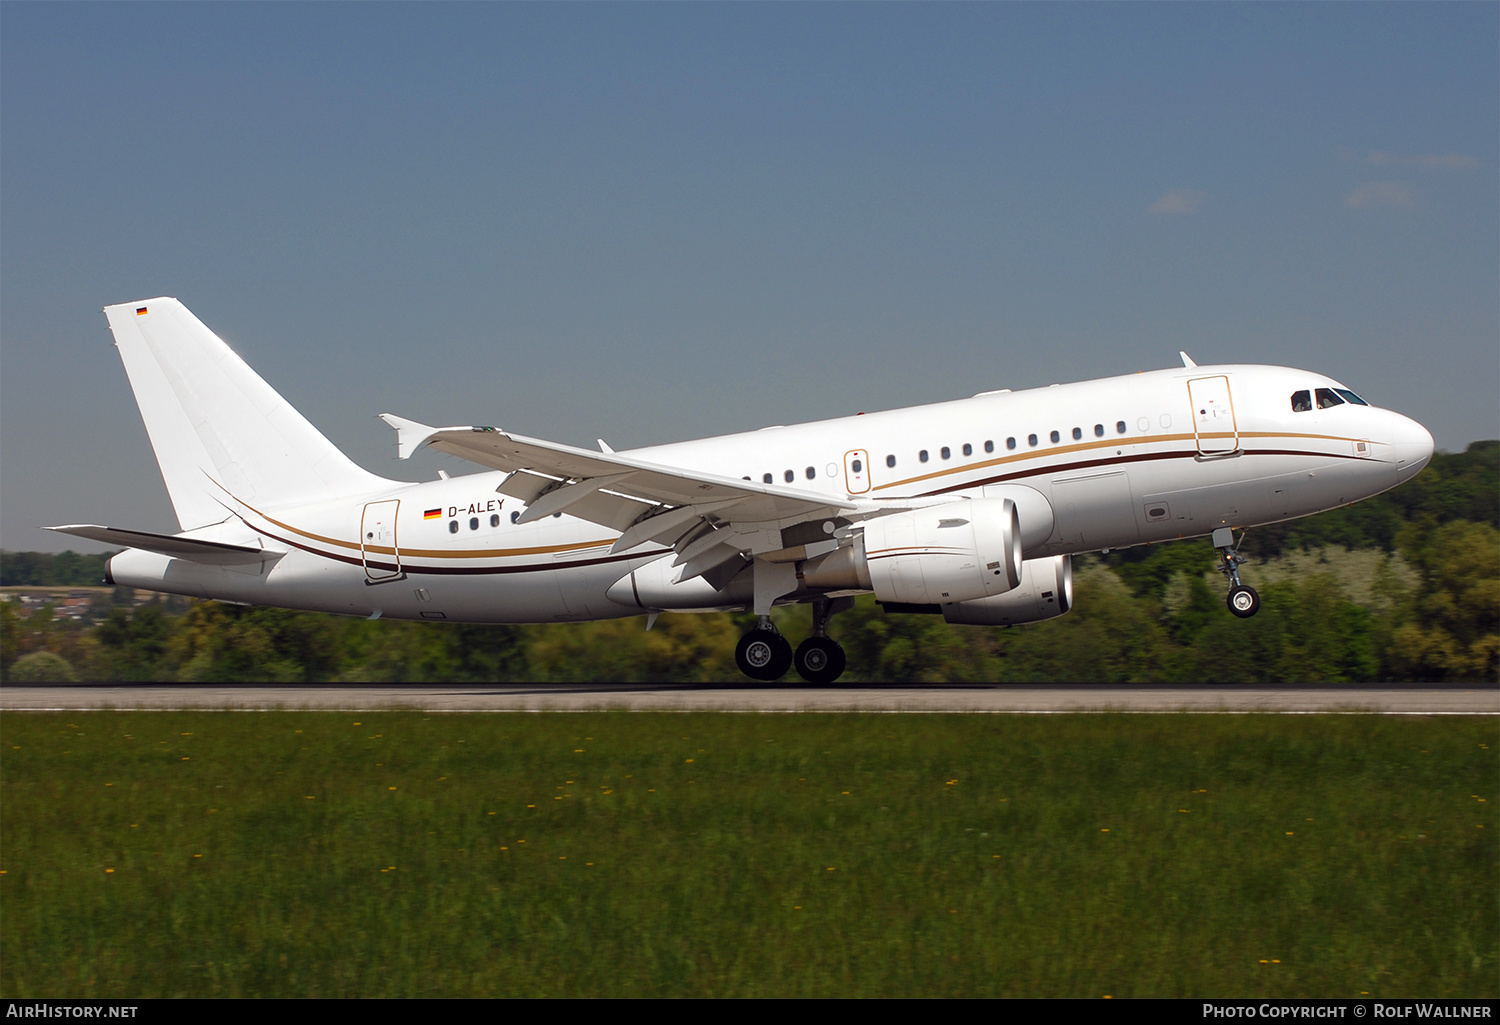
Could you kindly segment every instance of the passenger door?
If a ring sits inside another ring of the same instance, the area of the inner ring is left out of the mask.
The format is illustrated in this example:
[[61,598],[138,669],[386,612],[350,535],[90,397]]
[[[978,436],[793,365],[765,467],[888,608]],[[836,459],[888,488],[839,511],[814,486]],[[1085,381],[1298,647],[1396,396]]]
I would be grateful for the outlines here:
[[1227,376],[1219,375],[1189,380],[1188,385],[1198,452],[1205,455],[1222,455],[1239,451],[1237,426]]
[[362,558],[368,583],[377,583],[400,578],[402,574],[399,550],[396,540],[396,528],[399,499],[367,503],[362,516],[360,537]]

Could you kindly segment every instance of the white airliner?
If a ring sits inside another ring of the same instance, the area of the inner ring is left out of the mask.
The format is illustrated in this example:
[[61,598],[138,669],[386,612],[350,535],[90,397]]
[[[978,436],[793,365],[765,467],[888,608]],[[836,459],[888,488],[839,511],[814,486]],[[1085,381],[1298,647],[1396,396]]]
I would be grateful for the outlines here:
[[[83,524],[49,528],[127,548],[109,563],[110,583],[226,601],[371,617],[500,623],[607,619],[669,611],[753,610],[760,619],[737,646],[737,665],[754,680],[778,680],[791,666],[809,683],[832,682],[844,669],[843,649],[826,634],[829,618],[871,591],[888,612],[939,612],[950,624],[1011,625],[1059,617],[1072,605],[1071,555],[1210,534],[1229,584],[1228,609],[1240,617],[1257,612],[1259,596],[1240,582],[1234,530],[1326,511],[1388,490],[1415,475],[1433,455],[1433,438],[1420,423],[1368,403],[1330,377],[1295,369],[1252,365],[1197,366],[1184,352],[1180,368],[1023,391],[989,391],[965,399],[623,452],[574,448],[487,426],[431,427],[385,413],[404,459],[423,446],[465,458],[493,471],[417,483],[384,479],[352,463],[175,298],[155,298],[104,309],[182,529],[174,535]],[[774,604],[811,602],[814,630],[794,651],[770,622]]]

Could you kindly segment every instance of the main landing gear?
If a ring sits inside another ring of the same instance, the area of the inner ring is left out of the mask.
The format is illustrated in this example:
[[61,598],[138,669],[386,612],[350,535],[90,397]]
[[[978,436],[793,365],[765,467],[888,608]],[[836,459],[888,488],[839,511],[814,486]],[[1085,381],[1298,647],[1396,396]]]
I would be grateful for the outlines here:
[[792,667],[804,681],[813,684],[828,684],[837,680],[844,670],[846,662],[844,651],[838,643],[827,636],[827,623],[834,613],[852,606],[852,598],[813,601],[813,633],[793,651],[789,643],[770,622],[769,616],[762,616],[759,623],[742,637],[736,646],[736,663],[743,673],[753,679],[765,682],[777,681]]
[[743,635],[736,647],[735,657],[738,668],[747,676],[758,681],[768,682],[776,680],[783,676],[793,661],[793,653],[789,643],[770,622],[769,616],[762,616],[757,626]]
[[1241,618],[1249,618],[1259,612],[1260,600],[1258,593],[1251,587],[1241,582],[1238,569],[1246,560],[1238,551],[1233,539],[1233,531],[1228,527],[1215,529],[1212,539],[1220,559],[1220,569],[1231,584],[1227,597],[1227,606],[1232,614]]

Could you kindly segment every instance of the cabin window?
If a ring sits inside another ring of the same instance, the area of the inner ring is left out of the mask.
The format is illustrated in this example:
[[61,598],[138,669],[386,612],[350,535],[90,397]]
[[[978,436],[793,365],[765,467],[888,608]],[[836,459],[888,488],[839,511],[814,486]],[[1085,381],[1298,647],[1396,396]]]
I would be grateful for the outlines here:
[[1060,442],[1060,435],[1058,431],[1054,430],[1050,432],[1050,439],[1053,444]]
[[973,453],[972,445],[966,442],[963,446],[962,451],[964,456],[971,456]]
[[1014,450],[1017,445],[1016,439],[1013,437],[1008,437],[1006,442],[1007,449]]
[[858,474],[863,472],[863,461],[857,458],[851,462],[851,469],[853,473]]
[[987,440],[984,444],[984,451],[987,453],[993,453],[994,449],[994,442],[991,440]]
[[805,468],[805,475],[808,480],[812,480],[816,479],[816,469],[812,465]]
[[1038,436],[1035,434],[1029,434],[1028,437],[1028,442],[1030,446],[1035,447],[1038,443]]
[[795,475],[794,470],[788,469],[784,471],[784,481],[787,483],[792,483],[795,479]]
[[555,518],[560,518],[562,514],[563,513],[559,511],[552,514],[554,519]]
[[1095,424],[1094,433],[1096,437],[1103,437],[1105,433],[1104,424]]
[[1118,434],[1124,434],[1127,430],[1126,422],[1122,420],[1117,422],[1116,428]]
[[897,460],[894,454],[888,454],[886,458],[886,464],[888,468],[895,468]]
[[927,450],[921,450],[919,453],[919,461],[924,463],[929,460],[929,455]]
[[469,522],[470,531],[479,529],[479,521],[478,517],[472,517]]
[[1369,404],[1359,396],[1348,389],[1340,388],[1335,388],[1334,391],[1352,404],[1363,405],[1368,406]]
[[1082,432],[1081,428],[1075,427],[1072,431],[1072,436],[1074,440],[1081,440],[1082,436]]
[[490,525],[492,528],[500,526],[500,516],[497,514],[492,514],[490,518]]
[[940,449],[940,455],[942,459],[947,460],[951,457],[951,451],[949,447],[945,446]]
[[450,533],[457,533],[459,529],[459,525],[457,520],[452,520],[449,524]]
[[1317,388],[1316,395],[1318,408],[1324,409],[1339,405],[1344,404],[1344,400],[1334,393],[1332,389],[1324,388]]
[[765,473],[763,476],[763,483],[769,484],[773,483],[774,479],[772,473]]
[[518,520],[519,516],[519,511],[513,511],[510,516],[510,521],[512,524],[516,524]]
[[1310,411],[1312,407],[1311,392],[1308,390],[1300,390],[1292,394],[1291,399],[1291,407],[1294,412]]

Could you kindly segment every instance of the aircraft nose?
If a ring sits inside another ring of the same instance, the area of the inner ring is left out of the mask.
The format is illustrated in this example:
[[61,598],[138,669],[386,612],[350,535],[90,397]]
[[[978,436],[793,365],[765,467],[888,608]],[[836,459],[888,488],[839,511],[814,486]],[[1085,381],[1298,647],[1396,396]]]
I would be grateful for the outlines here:
[[1435,450],[1435,442],[1430,432],[1423,425],[1403,416],[1398,423],[1393,444],[1397,474],[1401,480],[1409,479],[1427,465]]

